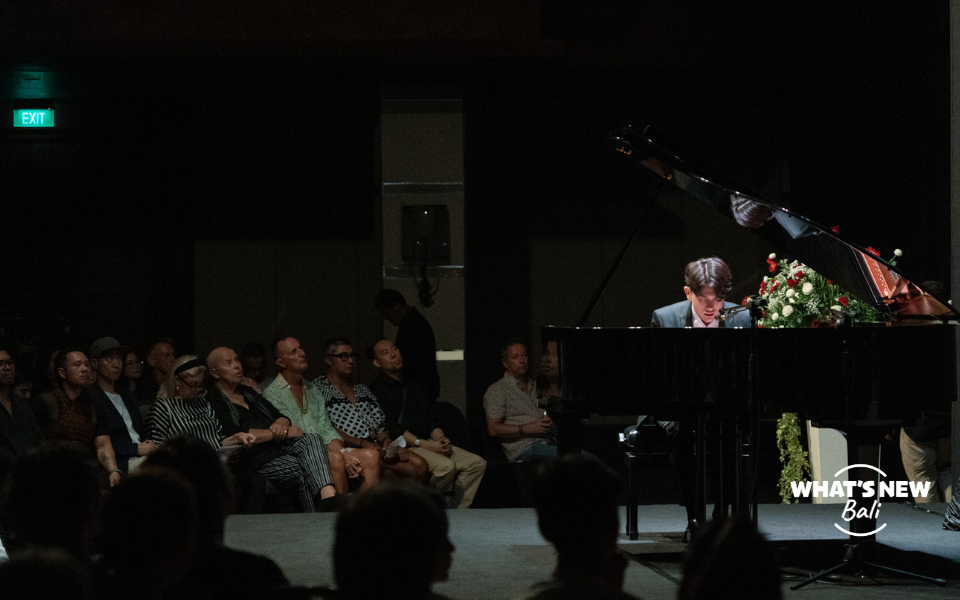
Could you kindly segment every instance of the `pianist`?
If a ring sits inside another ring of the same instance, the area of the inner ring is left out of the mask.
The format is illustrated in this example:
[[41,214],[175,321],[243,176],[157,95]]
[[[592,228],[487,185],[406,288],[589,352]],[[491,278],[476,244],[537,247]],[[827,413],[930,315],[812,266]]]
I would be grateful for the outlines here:
[[557,448],[553,424],[545,409],[538,400],[535,381],[529,378],[526,345],[521,339],[510,339],[501,348],[502,362],[505,369],[504,376],[490,386],[484,396],[483,402],[487,420],[489,434],[500,439],[506,457],[509,462],[526,462],[556,456]]
[[[740,312],[725,320],[719,320],[719,309],[737,306],[724,300],[732,286],[732,274],[725,262],[716,257],[698,259],[686,265],[684,272],[684,292],[686,300],[654,310],[651,327],[683,328],[687,327],[700,328],[750,327],[748,312]],[[697,526],[695,515],[696,470],[694,456],[694,442],[692,432],[671,421],[660,422],[670,436],[670,464],[677,474],[682,503],[686,508],[689,527],[683,541],[689,541],[689,536]],[[713,517],[720,516],[721,508],[716,506]]]

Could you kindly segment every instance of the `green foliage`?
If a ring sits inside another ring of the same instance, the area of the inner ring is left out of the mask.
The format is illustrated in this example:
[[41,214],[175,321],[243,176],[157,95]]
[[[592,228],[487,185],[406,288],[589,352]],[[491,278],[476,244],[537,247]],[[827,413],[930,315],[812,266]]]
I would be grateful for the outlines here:
[[792,494],[791,481],[807,481],[812,475],[808,454],[804,449],[800,441],[800,427],[797,413],[784,413],[778,421],[777,426],[777,444],[780,451],[780,460],[784,464],[779,482],[779,489],[782,500],[785,504],[794,503],[798,501]]

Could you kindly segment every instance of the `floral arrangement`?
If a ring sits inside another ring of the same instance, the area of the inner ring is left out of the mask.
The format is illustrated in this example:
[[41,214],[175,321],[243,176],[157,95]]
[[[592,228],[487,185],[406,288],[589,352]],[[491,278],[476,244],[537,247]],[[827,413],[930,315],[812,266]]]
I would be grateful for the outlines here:
[[[834,326],[844,312],[851,314],[854,321],[869,322],[879,320],[879,312],[872,306],[863,302],[841,289],[831,281],[798,261],[777,260],[776,254],[770,254],[766,262],[771,276],[765,276],[759,290],[760,297],[767,300],[767,307],[757,325],[766,328],[801,328]],[[779,483],[779,489],[783,503],[798,502],[792,494],[791,481],[807,481],[812,476],[808,453],[800,442],[800,428],[797,413],[784,413],[777,423],[777,442],[783,467]],[[898,248],[889,262],[894,265],[902,253]],[[869,246],[866,250],[878,257],[880,252]]]
[[[880,317],[879,312],[872,306],[854,297],[825,277],[798,261],[777,260],[776,254],[770,254],[767,260],[769,272],[776,275],[764,276],[758,294],[769,303],[758,325],[765,328],[808,328],[834,325],[844,312],[852,315],[855,322],[876,322]],[[894,258],[889,261],[893,265],[902,254],[901,250],[894,250]],[[867,248],[872,254],[879,256],[879,252],[872,248]]]

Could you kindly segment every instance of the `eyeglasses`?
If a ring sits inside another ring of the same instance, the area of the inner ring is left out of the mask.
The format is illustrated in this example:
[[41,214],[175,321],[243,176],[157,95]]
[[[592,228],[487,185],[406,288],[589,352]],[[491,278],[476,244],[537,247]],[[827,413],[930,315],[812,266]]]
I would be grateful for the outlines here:
[[345,362],[352,360],[356,361],[360,356],[358,352],[348,353],[344,352],[339,354],[327,354],[328,357],[337,358],[342,361]]
[[12,368],[15,366],[15,362],[12,360],[3,360],[1,361],[0,362],[0,368],[2,368],[7,367]]
[[184,379],[178,377],[183,384],[188,388],[192,390],[196,390],[200,388],[202,385],[202,381],[195,384],[192,384],[188,382]]

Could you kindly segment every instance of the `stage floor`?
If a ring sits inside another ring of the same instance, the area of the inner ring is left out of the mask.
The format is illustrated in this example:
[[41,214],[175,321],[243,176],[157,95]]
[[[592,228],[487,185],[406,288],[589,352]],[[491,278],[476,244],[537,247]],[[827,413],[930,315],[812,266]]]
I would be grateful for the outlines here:
[[[946,587],[887,576],[876,577],[846,576],[793,591],[788,590],[809,573],[841,562],[848,537],[835,528],[843,505],[760,505],[759,526],[779,551],[784,575],[784,598],[956,598],[960,593],[960,533],[941,530],[945,504],[926,505],[932,513],[893,503],[883,506],[878,522],[887,524],[868,551],[874,562],[949,580]],[[435,590],[456,600],[509,599],[550,575],[555,560],[553,549],[540,537],[533,509],[448,510],[451,540],[456,547],[450,581],[435,586]],[[335,514],[279,514],[230,517],[227,524],[226,545],[268,556],[278,563],[293,585],[333,585],[331,555]],[[640,506],[639,521],[642,538],[636,541],[622,540],[621,548],[634,557],[627,571],[625,591],[647,600],[675,598],[679,582],[683,546],[676,542],[685,523],[683,508],[672,505]],[[621,508],[621,524],[626,515]]]

